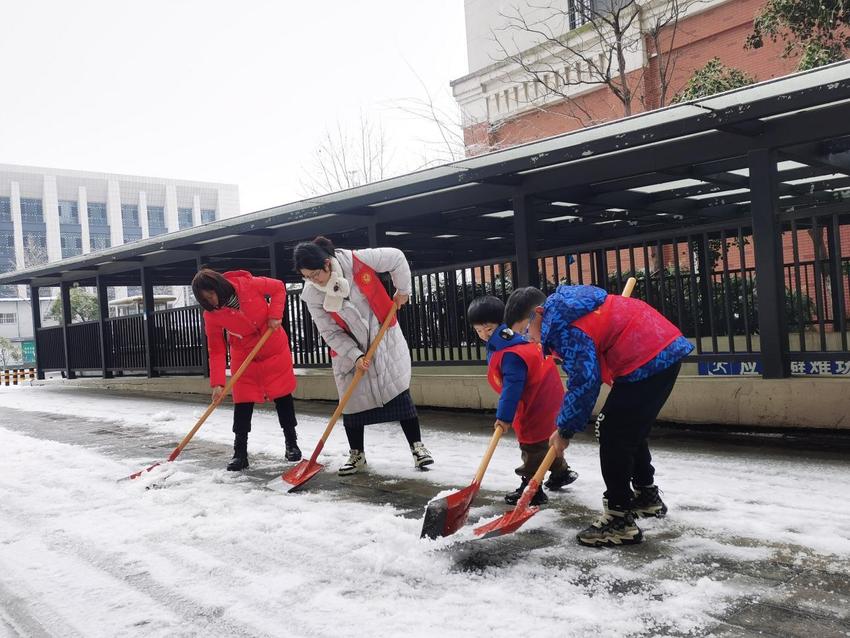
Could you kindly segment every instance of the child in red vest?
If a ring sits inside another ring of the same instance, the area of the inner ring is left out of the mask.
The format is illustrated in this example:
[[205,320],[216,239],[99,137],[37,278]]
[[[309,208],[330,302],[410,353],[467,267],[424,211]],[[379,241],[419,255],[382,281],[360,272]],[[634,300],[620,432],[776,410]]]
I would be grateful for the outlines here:
[[577,535],[578,542],[588,546],[612,546],[642,542],[642,534],[634,517],[663,517],[668,511],[654,482],[654,470],[647,441],[652,425],[671,392],[680,369],[681,360],[694,348],[674,325],[645,302],[608,293],[598,287],[561,285],[549,298],[535,288],[521,288],[512,293],[507,305],[525,308],[528,338],[560,357],[568,377],[568,391],[557,419],[558,430],[550,436],[550,444],[560,452],[568,446],[573,435],[586,427],[603,382],[613,387],[596,421],[602,473],[606,488],[603,499],[604,512],[598,520]]
[[[520,446],[523,465],[515,470],[522,480],[517,490],[504,496],[506,503],[513,505],[517,503],[529,480],[539,467],[549,448],[549,436],[555,431],[555,419],[563,399],[564,387],[556,367],[551,359],[544,359],[541,346],[531,343],[508,327],[511,323],[503,322],[505,307],[502,301],[492,295],[474,299],[468,309],[468,318],[480,338],[487,343],[488,380],[493,388],[500,395],[495,426],[507,431],[513,425]],[[561,454],[551,466],[550,477],[544,484],[552,491],[574,482],[579,475],[569,468]],[[530,502],[535,505],[547,504],[548,498],[541,487]]]

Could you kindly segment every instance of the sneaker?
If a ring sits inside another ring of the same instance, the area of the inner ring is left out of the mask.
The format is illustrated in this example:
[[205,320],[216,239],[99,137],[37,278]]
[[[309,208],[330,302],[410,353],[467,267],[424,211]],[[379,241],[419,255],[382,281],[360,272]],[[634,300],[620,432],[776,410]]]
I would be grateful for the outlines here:
[[650,517],[663,518],[669,510],[662,500],[659,495],[659,488],[654,485],[650,486],[634,486],[634,496],[631,509],[636,517]]
[[550,473],[548,480],[545,481],[544,485],[550,491],[559,489],[574,482],[578,477],[578,473],[567,467],[559,472],[554,472]]
[[365,468],[366,464],[367,464],[364,452],[352,449],[350,451],[348,460],[338,470],[338,476],[344,476],[354,474]]
[[[507,504],[512,505],[516,505],[523,493],[528,483],[528,478],[523,477],[520,485],[516,490],[505,495],[504,499]],[[541,487],[533,497],[530,502],[531,505],[538,506],[547,504],[549,499]]]
[[414,464],[416,468],[421,468],[433,464],[434,460],[429,452],[422,442],[416,441],[410,448],[412,454],[414,459]]
[[603,499],[604,512],[599,519],[577,535],[577,539],[580,544],[591,547],[615,546],[640,543],[643,538],[642,532],[635,522],[634,517],[628,509],[608,506],[607,499]]
[[293,462],[301,460],[302,456],[302,453],[300,449],[297,445],[293,443],[292,445],[287,445],[285,449],[285,460],[288,461]]

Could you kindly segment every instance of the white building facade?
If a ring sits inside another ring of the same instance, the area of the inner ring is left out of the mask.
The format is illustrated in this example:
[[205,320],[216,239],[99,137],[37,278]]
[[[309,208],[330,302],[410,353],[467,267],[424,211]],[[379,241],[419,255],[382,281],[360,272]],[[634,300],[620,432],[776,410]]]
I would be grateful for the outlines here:
[[[235,216],[240,213],[238,185],[0,164],[0,272],[14,271],[40,263],[51,262],[150,237]],[[26,287],[0,286],[0,336],[17,341],[32,339],[32,316],[20,317],[23,307],[30,308]],[[122,286],[113,293],[120,297],[135,292]]]

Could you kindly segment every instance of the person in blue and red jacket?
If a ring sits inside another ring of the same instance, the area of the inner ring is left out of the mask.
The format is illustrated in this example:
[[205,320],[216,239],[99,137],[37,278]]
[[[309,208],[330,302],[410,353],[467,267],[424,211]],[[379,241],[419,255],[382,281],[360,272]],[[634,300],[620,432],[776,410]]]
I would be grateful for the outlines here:
[[[507,504],[516,505],[528,482],[542,462],[549,448],[549,437],[555,429],[555,420],[563,399],[564,388],[556,366],[551,359],[544,359],[540,345],[531,343],[513,330],[514,326],[507,322],[504,303],[496,297],[485,296],[474,299],[468,308],[467,317],[478,335],[486,344],[488,367],[488,382],[500,396],[494,426],[506,432],[513,426],[521,449],[522,465],[514,470],[521,478],[521,483],[517,490],[504,496]],[[544,485],[551,490],[556,490],[575,481],[579,475],[569,468],[562,455],[558,455],[550,469],[550,476]],[[541,486],[530,502],[534,505],[544,505],[548,499]]]
[[302,457],[297,444],[296,419],[292,395],[296,386],[288,337],[281,324],[285,306],[286,291],[284,283],[276,279],[255,276],[243,270],[221,273],[205,268],[196,274],[192,282],[193,293],[204,310],[203,317],[209,352],[210,383],[214,400],[223,392],[226,378],[226,355],[229,342],[231,370],[235,373],[268,327],[274,331],[232,388],[234,407],[233,425],[234,439],[234,455],[226,469],[236,471],[248,468],[247,441],[251,426],[254,404],[273,400],[285,439],[285,460],[296,461]]
[[549,298],[535,288],[517,289],[508,301],[508,308],[516,295],[531,309],[526,320],[528,337],[556,355],[568,376],[568,390],[557,418],[557,431],[551,435],[550,444],[560,452],[568,446],[573,435],[585,429],[603,383],[611,385],[611,391],[595,422],[600,447],[600,463],[605,486],[602,517],[577,535],[579,543],[590,546],[606,546],[639,543],[643,537],[634,517],[663,517],[668,511],[654,482],[654,471],[647,439],[654,421],[672,391],[683,359],[693,348],[676,326],[643,301],[610,294],[598,287],[561,285]]

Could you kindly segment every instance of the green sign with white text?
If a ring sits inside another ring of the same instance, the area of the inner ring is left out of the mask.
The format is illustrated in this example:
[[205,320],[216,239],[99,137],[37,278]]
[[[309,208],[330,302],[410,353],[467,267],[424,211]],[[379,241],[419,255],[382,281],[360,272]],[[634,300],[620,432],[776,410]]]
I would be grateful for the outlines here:
[[23,341],[21,344],[22,359],[22,363],[35,363],[35,341]]

